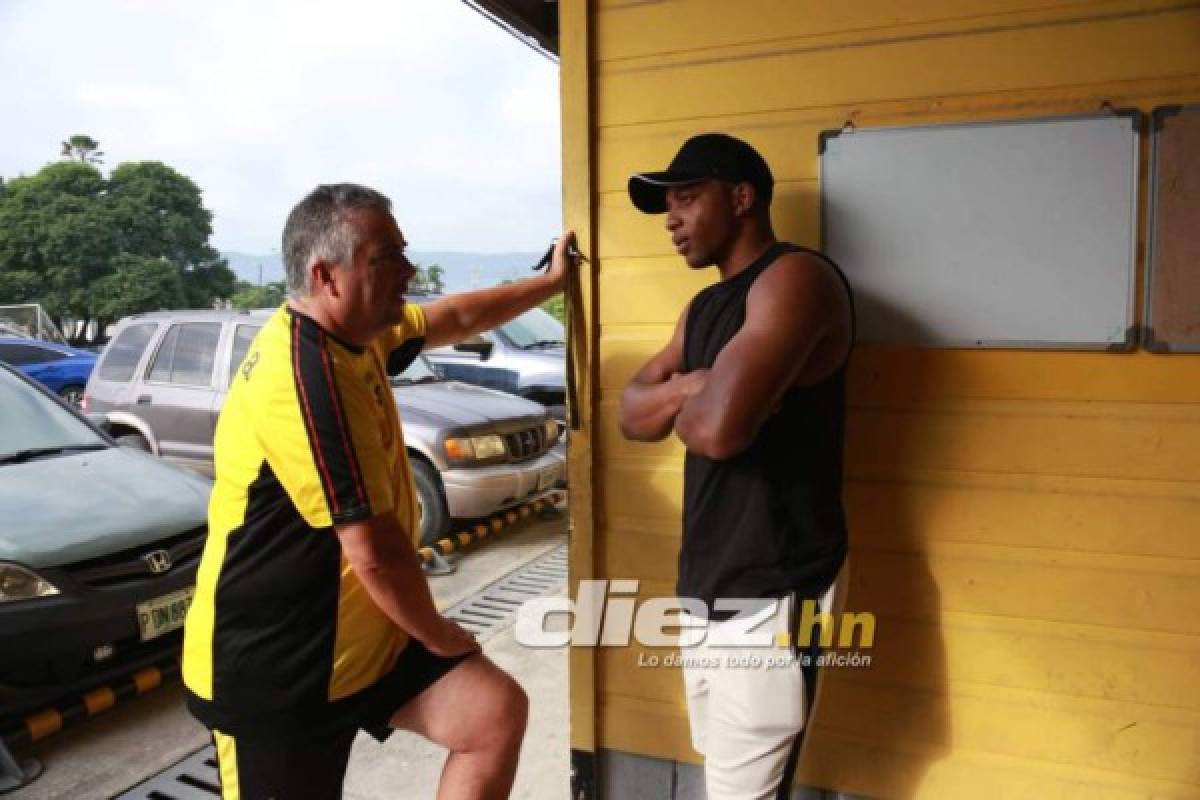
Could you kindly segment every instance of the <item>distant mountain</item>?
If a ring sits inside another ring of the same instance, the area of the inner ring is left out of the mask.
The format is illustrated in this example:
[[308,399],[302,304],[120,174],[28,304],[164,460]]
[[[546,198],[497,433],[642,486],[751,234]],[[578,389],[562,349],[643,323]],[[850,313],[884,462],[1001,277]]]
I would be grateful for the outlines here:
[[[436,264],[443,268],[447,291],[453,292],[496,285],[505,280],[522,278],[532,274],[530,268],[542,256],[541,252],[474,253],[447,251],[410,251],[408,255],[413,262],[426,267]],[[222,253],[239,279],[252,283],[258,283],[260,279],[264,283],[284,280],[284,271],[279,253],[260,255],[230,251]]]

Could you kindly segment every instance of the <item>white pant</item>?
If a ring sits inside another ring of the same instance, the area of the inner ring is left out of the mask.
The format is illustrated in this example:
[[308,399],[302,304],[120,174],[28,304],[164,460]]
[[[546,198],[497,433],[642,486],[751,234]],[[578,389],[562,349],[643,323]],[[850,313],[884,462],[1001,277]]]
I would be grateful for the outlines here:
[[[782,780],[792,781],[792,774],[785,775],[793,745],[803,746],[796,736],[804,729],[811,710],[806,708],[805,678],[798,659],[788,659],[790,649],[777,647],[734,647],[718,645],[725,625],[747,626],[747,621],[709,622],[707,630],[683,629],[679,638],[692,739],[695,749],[704,755],[707,800],[768,800],[789,795],[779,790]],[[754,632],[784,633],[794,621],[791,597],[784,597],[774,609],[765,609],[752,616]],[[848,577],[846,565],[819,602],[819,611],[839,614]],[[792,771],[801,753],[794,754]]]

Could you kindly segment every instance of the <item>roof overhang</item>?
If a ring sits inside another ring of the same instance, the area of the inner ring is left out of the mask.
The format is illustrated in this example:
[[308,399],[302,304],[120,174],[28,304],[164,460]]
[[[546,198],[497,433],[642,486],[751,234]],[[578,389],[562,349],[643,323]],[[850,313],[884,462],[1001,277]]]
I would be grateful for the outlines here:
[[558,0],[463,0],[466,4],[482,14],[523,43],[553,60],[558,61]]

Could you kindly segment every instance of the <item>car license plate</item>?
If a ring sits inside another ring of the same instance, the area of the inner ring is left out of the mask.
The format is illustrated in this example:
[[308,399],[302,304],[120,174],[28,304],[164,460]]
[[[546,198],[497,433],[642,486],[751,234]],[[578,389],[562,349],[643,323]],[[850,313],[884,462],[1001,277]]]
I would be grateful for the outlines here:
[[188,609],[193,598],[194,588],[190,587],[138,604],[136,608],[141,641],[147,641],[182,627]]
[[538,485],[538,491],[542,491],[551,488],[557,482],[559,469],[553,467],[543,471],[539,476]]

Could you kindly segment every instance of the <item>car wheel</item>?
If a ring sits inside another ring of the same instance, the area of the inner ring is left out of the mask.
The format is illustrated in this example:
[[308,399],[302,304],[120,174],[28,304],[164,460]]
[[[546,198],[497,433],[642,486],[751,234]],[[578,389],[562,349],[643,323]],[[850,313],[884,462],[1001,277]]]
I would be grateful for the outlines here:
[[420,545],[425,546],[433,546],[449,529],[449,519],[446,502],[441,490],[439,480],[433,467],[426,462],[414,459],[411,462],[418,501],[421,513],[420,534]]
[[71,385],[63,388],[59,393],[60,397],[65,401],[74,407],[78,408],[81,404],[84,392],[84,387],[79,385]]
[[119,446],[127,447],[149,453],[153,451],[149,443],[142,435],[135,433],[127,433],[116,436],[115,439]]

